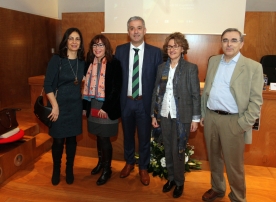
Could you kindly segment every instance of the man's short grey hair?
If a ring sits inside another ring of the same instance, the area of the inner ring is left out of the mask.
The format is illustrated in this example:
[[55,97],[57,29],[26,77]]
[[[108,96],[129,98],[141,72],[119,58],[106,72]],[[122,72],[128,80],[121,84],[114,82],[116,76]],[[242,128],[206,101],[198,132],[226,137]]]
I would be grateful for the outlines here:
[[240,41],[243,42],[244,41],[244,37],[242,33],[236,28],[229,28],[225,30],[224,30],[221,36],[221,40],[222,38],[225,34],[225,33],[229,32],[233,32],[234,30],[234,32],[238,32],[240,36]]
[[131,21],[139,20],[143,22],[142,23],[145,29],[145,23],[144,19],[138,16],[134,16],[130,18],[127,23],[127,31],[129,29],[129,25]]

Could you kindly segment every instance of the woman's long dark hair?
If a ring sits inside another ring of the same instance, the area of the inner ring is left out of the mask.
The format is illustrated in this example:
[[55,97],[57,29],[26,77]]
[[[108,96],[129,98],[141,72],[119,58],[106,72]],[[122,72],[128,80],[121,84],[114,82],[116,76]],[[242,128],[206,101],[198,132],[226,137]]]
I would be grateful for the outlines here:
[[105,57],[108,63],[112,61],[113,54],[112,56],[113,50],[109,41],[107,37],[101,34],[94,36],[89,45],[89,51],[87,55],[87,63],[89,64],[94,61],[95,56],[93,52],[93,45],[98,43],[101,39],[102,42],[105,46]]
[[80,42],[80,46],[77,52],[77,55],[78,59],[83,60],[84,60],[84,51],[83,38],[81,33],[79,29],[77,28],[71,28],[67,29],[63,36],[62,40],[59,46],[59,48],[58,55],[62,58],[66,58],[68,57],[67,52],[67,45],[68,39],[71,33],[73,32],[77,32],[79,35],[81,40]]

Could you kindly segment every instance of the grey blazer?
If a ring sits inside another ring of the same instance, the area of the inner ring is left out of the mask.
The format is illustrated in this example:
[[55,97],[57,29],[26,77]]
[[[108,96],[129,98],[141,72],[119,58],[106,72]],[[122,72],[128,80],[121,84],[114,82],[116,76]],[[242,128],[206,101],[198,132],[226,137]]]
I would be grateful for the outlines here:
[[[182,58],[179,59],[178,65],[175,72],[173,81],[175,84],[175,79],[176,75],[180,75],[180,80],[178,84],[173,86],[177,87],[173,89],[174,93],[179,100],[179,107],[180,121],[183,123],[191,123],[193,119],[200,119],[201,114],[200,85],[198,74],[198,69],[197,65],[191,63],[186,61]],[[163,71],[166,66],[166,63],[162,63],[164,64],[159,65],[155,83],[155,86],[152,97],[151,114],[155,113],[154,112],[155,102],[157,94],[157,89],[161,79]],[[163,101],[161,99],[161,104]]]

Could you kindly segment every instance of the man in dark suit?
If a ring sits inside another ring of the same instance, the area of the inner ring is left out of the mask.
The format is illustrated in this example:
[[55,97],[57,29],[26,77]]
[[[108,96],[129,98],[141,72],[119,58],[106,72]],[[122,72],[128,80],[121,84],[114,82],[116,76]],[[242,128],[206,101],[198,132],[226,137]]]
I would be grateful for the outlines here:
[[138,131],[139,149],[139,173],[141,182],[145,185],[149,185],[150,179],[147,170],[149,164],[150,158],[151,117],[150,113],[151,109],[151,99],[158,65],[162,63],[162,54],[160,49],[145,43],[144,40],[144,36],[146,33],[146,29],[144,20],[141,17],[135,16],[129,19],[127,23],[128,34],[132,42],[121,45],[117,47],[115,57],[120,60],[123,71],[123,84],[121,94],[121,106],[122,114],[121,114],[124,136],[124,156],[127,163],[120,173],[120,177],[123,178],[127,177],[134,168],[135,160],[134,156],[135,152],[135,131],[137,126]]

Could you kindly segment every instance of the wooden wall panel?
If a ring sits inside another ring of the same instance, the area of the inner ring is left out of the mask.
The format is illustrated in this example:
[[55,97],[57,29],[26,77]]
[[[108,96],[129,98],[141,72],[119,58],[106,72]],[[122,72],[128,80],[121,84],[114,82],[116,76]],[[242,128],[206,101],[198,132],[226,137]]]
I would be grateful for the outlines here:
[[[276,160],[275,162],[276,156],[276,129],[275,125],[276,121],[276,97],[274,99],[266,99],[265,97],[263,104],[261,112],[260,127],[258,131],[253,131],[253,143],[250,145],[246,145],[245,151],[244,155],[246,164],[265,166],[272,167],[276,167]],[[273,93],[275,97],[276,95],[276,92],[270,92]]]
[[276,31],[276,12],[246,12],[245,19],[245,28],[244,28],[246,36],[245,37],[245,41],[244,46],[241,52],[247,57],[260,62],[261,57],[265,55],[276,55],[276,39],[275,35]]
[[104,31],[104,13],[102,12],[94,13],[96,12],[88,12],[86,13],[63,13],[62,16],[62,34],[61,32],[62,36],[66,30],[71,27],[75,27],[79,29],[83,35],[85,52],[87,53],[88,51],[89,44],[92,38],[97,34],[99,34]]
[[30,93],[28,83],[28,77],[38,75],[45,74],[48,61],[51,56],[51,48],[56,48],[57,46],[56,39],[58,31],[57,31],[60,27],[60,21],[58,20],[48,18],[12,10],[8,9],[0,8],[0,25],[1,35],[0,58],[0,78],[1,82],[0,89],[0,109],[11,105],[16,106],[17,103],[30,103]]

